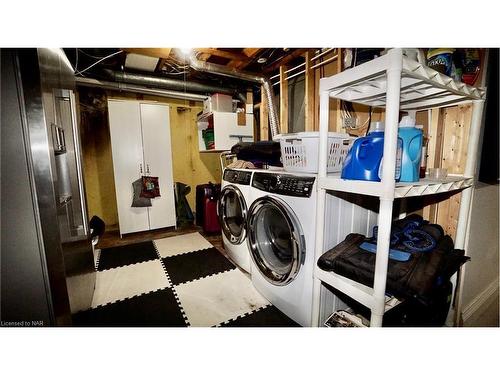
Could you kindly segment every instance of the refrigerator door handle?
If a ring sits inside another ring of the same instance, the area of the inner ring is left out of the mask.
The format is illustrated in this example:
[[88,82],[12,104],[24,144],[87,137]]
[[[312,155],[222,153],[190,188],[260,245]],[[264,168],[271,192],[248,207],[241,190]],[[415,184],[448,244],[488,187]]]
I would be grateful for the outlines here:
[[79,187],[80,203],[82,214],[84,235],[89,235],[88,221],[86,205],[86,200],[84,188],[83,174],[82,169],[81,148],[79,140],[79,131],[76,114],[76,103],[75,96],[73,91],[69,91],[71,113],[73,133],[74,149],[77,168],[77,178]]

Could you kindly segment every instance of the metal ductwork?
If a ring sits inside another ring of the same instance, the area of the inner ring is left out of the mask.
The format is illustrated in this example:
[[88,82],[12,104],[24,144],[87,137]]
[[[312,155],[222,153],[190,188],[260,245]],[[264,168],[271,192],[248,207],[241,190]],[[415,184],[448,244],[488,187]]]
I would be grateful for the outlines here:
[[279,117],[272,89],[272,85],[268,79],[260,75],[256,75],[249,73],[244,73],[228,67],[203,61],[197,59],[194,53],[190,53],[188,57],[189,65],[195,70],[238,79],[252,82],[260,84],[262,86],[263,92],[267,99],[269,115],[269,121],[273,140],[280,132]]
[[189,81],[185,81],[163,77],[143,75],[134,73],[114,71],[108,69],[104,69],[104,72],[109,76],[112,81],[129,84],[159,88],[163,89],[174,90],[180,92],[184,92],[217,93],[224,93],[232,96],[236,94],[244,102],[246,102],[246,97],[240,93],[238,93],[236,89],[228,88]]
[[152,95],[177,99],[183,99],[197,101],[204,101],[209,96],[185,92],[150,88],[126,83],[112,82],[80,77],[75,77],[76,84],[80,86],[97,87],[110,90],[131,92]]

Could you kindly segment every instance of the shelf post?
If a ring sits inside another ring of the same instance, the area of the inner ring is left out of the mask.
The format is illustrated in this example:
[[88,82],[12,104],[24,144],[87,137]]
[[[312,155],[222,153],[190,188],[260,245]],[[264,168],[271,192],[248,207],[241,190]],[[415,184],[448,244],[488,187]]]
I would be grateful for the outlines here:
[[[325,90],[320,92],[319,144],[318,176],[317,181],[317,186],[319,186],[319,180],[327,176],[327,156],[328,136],[329,114],[329,91]],[[324,229],[326,194],[326,190],[321,188],[317,188],[316,217],[315,261],[322,255],[324,248]],[[314,327],[319,327],[321,281],[317,277],[313,277],[313,300],[311,325]],[[315,263],[313,269],[317,268]]]
[[370,326],[375,327],[381,327],[385,310],[385,294],[386,286],[392,217],[395,183],[395,171],[397,148],[399,115],[400,93],[402,66],[402,49],[392,49],[387,53],[390,57],[389,66],[386,71],[387,77],[386,114],[384,141],[382,174],[381,181],[383,191],[380,198],[380,205],[378,221],[378,225],[377,248],[375,266],[373,290],[373,303],[371,307],[371,313]]
[[[479,143],[481,131],[484,100],[477,100],[473,102],[471,124],[469,134],[467,153],[467,157],[464,172],[464,176],[476,178],[477,159],[479,148]],[[455,248],[464,250],[467,256],[466,239],[469,227],[471,205],[474,186],[464,190],[461,194],[460,204],[455,243]],[[459,269],[456,282],[456,299],[454,305],[455,309],[454,320],[454,325],[457,326],[461,323],[461,297],[463,278],[464,272]]]

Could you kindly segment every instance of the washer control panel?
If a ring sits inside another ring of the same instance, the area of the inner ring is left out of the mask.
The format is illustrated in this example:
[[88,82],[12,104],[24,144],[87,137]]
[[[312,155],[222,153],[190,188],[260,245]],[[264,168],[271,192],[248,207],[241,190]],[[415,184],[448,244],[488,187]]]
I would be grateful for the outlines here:
[[305,177],[280,174],[263,173],[255,172],[252,182],[252,186],[260,190],[272,193],[283,195],[301,197],[310,197],[312,192],[313,186],[315,179],[314,177]]
[[224,171],[223,180],[226,181],[237,184],[244,185],[250,185],[251,178],[252,174],[252,172],[241,171],[229,169],[225,169]]

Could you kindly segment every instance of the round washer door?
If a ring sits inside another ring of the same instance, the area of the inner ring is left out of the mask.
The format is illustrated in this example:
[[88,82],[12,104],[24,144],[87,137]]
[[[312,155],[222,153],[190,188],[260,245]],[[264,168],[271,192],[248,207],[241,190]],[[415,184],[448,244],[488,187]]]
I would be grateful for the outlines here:
[[225,237],[233,244],[241,244],[246,239],[247,231],[247,208],[245,200],[242,193],[236,186],[228,185],[222,190],[218,204],[218,211],[220,224]]
[[266,196],[256,200],[250,207],[248,219],[248,241],[253,261],[264,278],[274,285],[285,285],[289,283],[295,278],[304,262],[305,252],[305,243],[302,229],[299,221],[296,216],[286,203],[272,197]]

